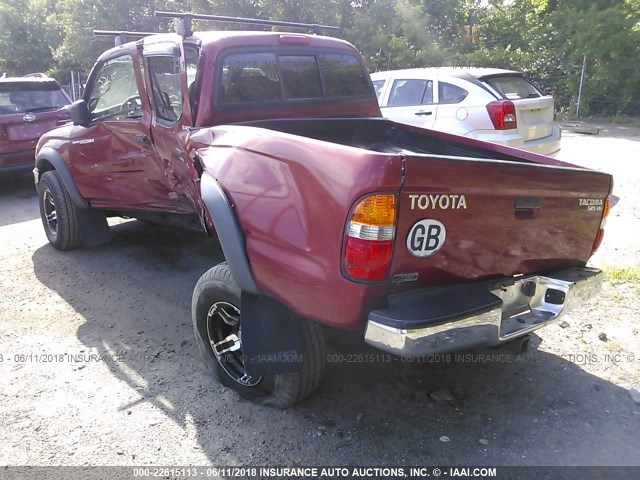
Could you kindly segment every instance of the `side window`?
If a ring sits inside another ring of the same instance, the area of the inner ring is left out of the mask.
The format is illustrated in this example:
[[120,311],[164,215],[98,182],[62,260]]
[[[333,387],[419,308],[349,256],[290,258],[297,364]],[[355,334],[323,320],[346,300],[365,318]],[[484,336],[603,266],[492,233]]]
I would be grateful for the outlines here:
[[136,81],[132,57],[128,54],[106,61],[93,78],[88,95],[89,100],[88,107],[92,115],[92,120],[112,119],[119,120],[141,117],[143,113],[138,89]]
[[315,98],[322,97],[322,87],[318,67],[315,56],[307,55],[283,55],[279,57],[280,68],[282,72],[285,97],[288,99],[294,99]]
[[189,45],[184,45],[184,50],[186,59],[186,69],[187,73],[188,85],[191,85],[196,80],[198,63],[199,57],[199,52],[197,48],[193,46]]
[[468,94],[466,90],[451,84],[444,82],[439,82],[439,86],[438,90],[439,96],[439,104],[454,104],[459,103],[465,99]]
[[384,84],[385,84],[385,80],[377,80],[372,82],[373,84],[377,99],[380,100],[380,98]]
[[221,103],[225,104],[281,100],[282,96],[278,71],[278,64],[275,53],[249,53],[247,54],[235,54],[227,56],[224,60],[222,67],[222,78]]
[[421,103],[424,105],[433,104],[433,81],[427,79],[425,89]]
[[196,111],[195,111],[197,98],[196,97],[196,89],[198,73],[198,68],[199,52],[197,48],[189,45],[185,45],[184,49],[186,60],[186,68],[188,89],[189,99],[191,107],[191,113],[195,120]]
[[182,113],[183,97],[180,82],[180,69],[179,58],[171,56],[148,57],[148,67],[151,84],[151,88],[157,117],[170,122],[176,122],[180,117]]
[[392,91],[389,99],[388,106],[409,106],[427,104],[433,103],[433,82],[430,80],[405,79],[395,80],[392,87]]

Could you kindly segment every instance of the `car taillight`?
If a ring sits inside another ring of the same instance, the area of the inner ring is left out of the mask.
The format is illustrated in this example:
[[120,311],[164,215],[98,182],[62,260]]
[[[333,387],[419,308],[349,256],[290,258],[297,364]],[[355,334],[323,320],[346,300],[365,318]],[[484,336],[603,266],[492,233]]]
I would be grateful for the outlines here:
[[344,258],[344,265],[346,273],[352,278],[360,280],[381,280],[387,277],[391,260],[393,243],[395,234],[397,196],[393,194],[372,194],[360,200],[352,212],[347,224]]
[[610,201],[610,197],[606,197],[604,201],[603,206],[602,216],[599,228],[593,245],[591,254],[593,255],[598,249],[601,244],[604,234],[604,228],[606,224],[606,220],[611,208]]
[[505,130],[517,128],[517,122],[515,106],[510,100],[504,100],[491,102],[486,106],[490,118],[496,130]]

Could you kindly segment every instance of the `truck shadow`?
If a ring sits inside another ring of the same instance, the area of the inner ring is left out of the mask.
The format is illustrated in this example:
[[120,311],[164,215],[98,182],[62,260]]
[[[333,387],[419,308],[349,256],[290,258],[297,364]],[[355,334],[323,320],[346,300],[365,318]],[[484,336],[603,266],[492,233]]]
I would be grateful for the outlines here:
[[33,178],[29,175],[22,175],[13,177],[0,179],[0,227],[16,223],[32,220],[39,217],[37,194],[34,185]]
[[[192,288],[201,274],[223,258],[215,242],[196,234],[131,221],[114,226],[114,241],[103,247],[62,253],[47,245],[34,252],[33,261],[37,279],[56,292],[86,320],[77,330],[77,338],[92,352],[106,357],[111,374],[137,394],[136,400],[122,401],[114,415],[151,406],[186,431],[195,427],[197,442],[212,464],[219,465],[540,465],[611,465],[638,464],[640,411],[624,389],[589,373],[568,360],[536,348],[520,358],[503,349],[468,352],[465,356],[437,357],[428,362],[405,362],[365,346],[354,334],[329,336],[329,364],[325,381],[311,398],[287,412],[256,406],[219,385],[202,370],[191,326],[190,307]],[[443,390],[440,400],[434,400],[429,394]]]

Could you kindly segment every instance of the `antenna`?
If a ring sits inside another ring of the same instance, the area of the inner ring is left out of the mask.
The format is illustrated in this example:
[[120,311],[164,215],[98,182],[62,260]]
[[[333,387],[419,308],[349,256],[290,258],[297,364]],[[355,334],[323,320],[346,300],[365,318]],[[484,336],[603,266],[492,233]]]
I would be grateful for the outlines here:
[[326,25],[302,23],[259,19],[223,16],[199,14],[159,11],[156,11],[154,16],[164,18],[180,18],[177,33],[183,36],[188,36],[192,35],[191,24],[191,20],[199,20],[225,22],[255,25],[272,26],[276,26],[299,29],[312,29],[315,34],[322,35],[324,30],[338,30],[340,27]]
[[145,32],[123,31],[96,30],[95,30],[92,31],[95,36],[105,36],[114,37],[115,46],[119,46],[129,41],[129,39],[140,38],[152,35],[158,34],[160,32]]

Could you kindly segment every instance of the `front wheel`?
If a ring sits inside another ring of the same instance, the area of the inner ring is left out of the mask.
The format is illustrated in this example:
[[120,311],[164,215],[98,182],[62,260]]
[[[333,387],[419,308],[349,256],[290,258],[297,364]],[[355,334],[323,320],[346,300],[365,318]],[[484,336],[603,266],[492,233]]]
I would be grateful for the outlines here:
[[49,242],[56,248],[60,250],[66,250],[77,248],[82,242],[77,210],[73,204],[66,188],[55,170],[51,170],[43,173],[37,186],[41,219]]
[[206,272],[197,283],[193,294],[192,311],[195,332],[205,349],[206,361],[213,364],[218,378],[221,383],[254,402],[278,408],[287,408],[301,401],[313,392],[319,384],[324,373],[325,357],[324,340],[320,326],[308,320],[300,319],[303,338],[302,365],[298,371],[257,378],[247,374],[243,361],[241,305],[240,301],[241,291],[235,282],[226,263],[222,263]]

